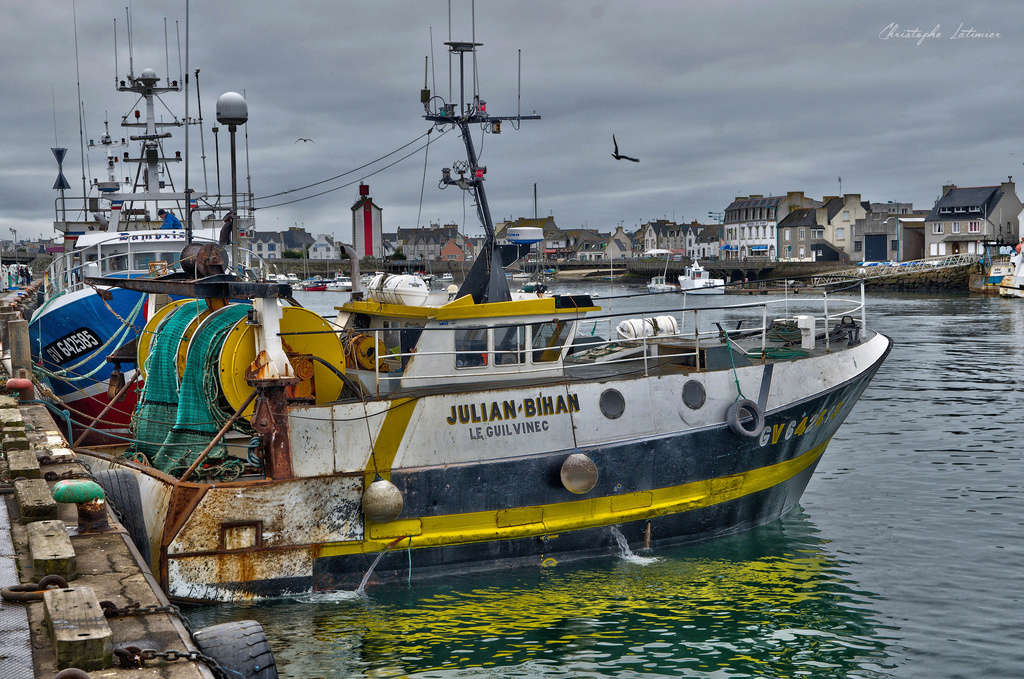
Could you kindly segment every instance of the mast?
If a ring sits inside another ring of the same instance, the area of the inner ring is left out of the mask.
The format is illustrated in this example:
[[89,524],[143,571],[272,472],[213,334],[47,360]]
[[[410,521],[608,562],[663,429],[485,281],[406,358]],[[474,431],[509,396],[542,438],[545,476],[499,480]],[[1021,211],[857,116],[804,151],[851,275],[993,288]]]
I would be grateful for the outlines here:
[[426,113],[424,117],[440,126],[451,125],[459,127],[466,151],[466,161],[453,164],[459,178],[452,178],[451,168],[443,168],[441,184],[445,186],[454,185],[472,194],[476,202],[478,216],[485,230],[485,240],[481,251],[458,292],[458,296],[472,295],[476,303],[506,301],[512,299],[504,273],[505,264],[502,253],[502,247],[498,246],[484,183],[487,169],[479,164],[470,129],[471,124],[479,124],[491,133],[500,133],[501,121],[525,119],[539,119],[540,115],[518,116],[492,116],[487,113],[486,104],[478,95],[475,83],[473,101],[467,106],[465,99],[465,55],[470,52],[475,65],[475,51],[483,43],[450,41],[445,43],[449,48],[450,55],[457,55],[459,62],[459,84],[460,100],[458,110],[454,103],[445,103],[439,110],[431,110],[429,92],[421,97]]

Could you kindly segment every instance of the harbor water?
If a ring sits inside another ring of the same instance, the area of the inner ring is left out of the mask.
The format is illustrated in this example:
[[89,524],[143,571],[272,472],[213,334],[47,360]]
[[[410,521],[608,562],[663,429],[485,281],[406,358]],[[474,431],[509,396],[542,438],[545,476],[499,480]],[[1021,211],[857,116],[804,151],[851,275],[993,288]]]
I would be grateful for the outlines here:
[[[713,542],[648,552],[626,549],[595,561],[469,576],[456,573],[445,579],[347,592],[299,595],[244,605],[188,609],[194,627],[252,617],[266,628],[282,677],[714,677],[1024,677],[1024,489],[1019,413],[1024,402],[1024,303],[996,298],[871,294],[867,324],[895,339],[894,350],[828,448],[797,509],[773,524]],[[325,315],[346,296],[339,293],[299,293],[300,302]],[[640,287],[592,287],[604,309],[627,310],[631,300],[610,297]],[[720,297],[699,300],[704,305],[764,299]],[[682,303],[680,294],[665,299],[666,307]]]

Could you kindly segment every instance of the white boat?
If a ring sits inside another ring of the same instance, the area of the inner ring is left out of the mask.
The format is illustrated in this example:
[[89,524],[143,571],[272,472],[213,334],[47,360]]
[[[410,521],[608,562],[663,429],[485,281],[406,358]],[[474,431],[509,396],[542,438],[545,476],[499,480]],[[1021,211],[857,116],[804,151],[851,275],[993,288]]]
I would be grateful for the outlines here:
[[680,292],[692,294],[725,294],[725,280],[710,278],[709,272],[701,266],[698,261],[694,261],[692,265],[685,268],[684,273],[678,276]]
[[352,291],[352,281],[349,277],[343,276],[339,276],[326,284],[326,289],[329,291]]
[[666,275],[659,275],[651,278],[647,286],[648,291],[653,293],[664,292],[678,291],[678,286],[666,282]]
[[648,250],[646,254],[650,254],[665,255],[665,266],[662,274],[657,276],[652,277],[647,285],[648,292],[653,293],[669,292],[676,291],[678,287],[667,282],[667,270],[671,251],[662,249]]
[[450,282],[454,281],[454,277],[451,273],[447,272],[443,274],[442,273],[441,280],[444,282]]
[[[1024,298],[1024,254],[1022,246],[1019,243],[1010,257],[1009,264],[1009,272],[999,271],[1003,274],[999,283],[999,293],[1001,297],[1011,297]],[[994,275],[990,273],[990,277]]]

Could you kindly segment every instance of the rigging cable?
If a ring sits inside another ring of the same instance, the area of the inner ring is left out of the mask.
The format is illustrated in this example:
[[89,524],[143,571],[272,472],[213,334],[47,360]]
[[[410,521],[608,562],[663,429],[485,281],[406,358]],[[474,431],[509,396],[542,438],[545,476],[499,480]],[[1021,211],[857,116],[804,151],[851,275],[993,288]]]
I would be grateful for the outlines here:
[[358,171],[376,163],[404,149],[430,134],[434,128],[432,126],[428,131],[391,151],[373,160],[353,169],[317,182],[283,191],[262,196],[255,197],[254,200],[263,200],[295,192],[323,184],[340,178]]
[[425,181],[429,151],[430,138],[429,134],[433,131],[432,127],[428,132],[428,138],[425,151],[424,160],[423,174],[421,182],[421,188],[416,226],[419,228],[421,224],[422,205],[423,201],[425,185]]
[[[299,202],[324,195],[353,185],[390,168],[426,148],[427,144],[419,147],[390,163],[359,178],[350,182],[334,187],[303,197],[268,205],[252,208],[255,210],[269,209]],[[438,138],[444,136],[450,130],[445,130],[440,133]]]

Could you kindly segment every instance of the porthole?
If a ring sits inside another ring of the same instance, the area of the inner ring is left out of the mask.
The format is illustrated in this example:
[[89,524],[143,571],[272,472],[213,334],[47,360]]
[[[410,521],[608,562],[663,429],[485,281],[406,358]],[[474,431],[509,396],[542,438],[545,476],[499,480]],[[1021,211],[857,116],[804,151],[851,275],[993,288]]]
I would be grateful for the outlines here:
[[699,381],[691,379],[684,383],[682,390],[682,399],[685,405],[693,410],[700,409],[704,404],[706,400],[706,392],[703,385]]
[[607,389],[600,395],[599,405],[601,412],[609,419],[617,419],[623,414],[625,406],[625,401],[623,395],[617,389]]

